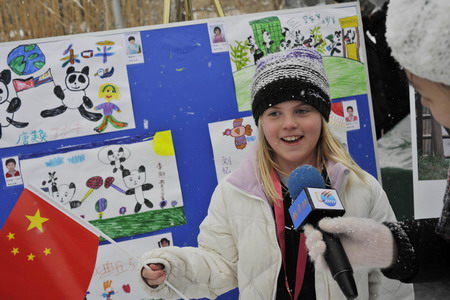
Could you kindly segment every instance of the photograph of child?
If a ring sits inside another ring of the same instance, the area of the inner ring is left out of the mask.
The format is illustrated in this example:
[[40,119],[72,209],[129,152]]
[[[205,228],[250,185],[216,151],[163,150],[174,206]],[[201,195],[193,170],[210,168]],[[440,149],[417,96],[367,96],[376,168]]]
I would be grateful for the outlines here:
[[19,161],[18,157],[8,157],[3,159],[2,160],[3,167],[3,171],[5,182],[7,187],[12,186],[19,185],[23,184],[20,168],[18,163]]

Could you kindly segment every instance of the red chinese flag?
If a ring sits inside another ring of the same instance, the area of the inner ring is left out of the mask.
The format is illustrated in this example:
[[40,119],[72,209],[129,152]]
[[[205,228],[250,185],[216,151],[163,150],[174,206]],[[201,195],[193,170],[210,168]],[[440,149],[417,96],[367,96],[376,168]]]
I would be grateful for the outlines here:
[[40,299],[51,300],[71,299],[80,300],[84,299],[94,270],[98,247],[99,237],[81,225],[63,212],[25,188],[0,233],[0,298],[7,300]]

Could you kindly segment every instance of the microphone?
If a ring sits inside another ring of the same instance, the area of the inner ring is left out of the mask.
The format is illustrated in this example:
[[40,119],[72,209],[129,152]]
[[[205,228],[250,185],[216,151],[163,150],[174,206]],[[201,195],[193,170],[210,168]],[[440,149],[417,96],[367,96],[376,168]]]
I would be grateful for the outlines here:
[[[289,210],[295,229],[298,230],[306,223],[317,225],[318,221],[325,217],[335,217],[342,216],[345,212],[337,193],[334,189],[327,189],[323,178],[320,174],[317,169],[310,165],[304,165],[295,169],[290,176],[288,180],[288,189],[291,196],[294,201]],[[333,277],[336,281],[344,295],[349,299],[355,299],[358,295],[356,284],[353,275],[353,270],[340,240],[337,236],[323,231],[316,227],[321,232],[327,247],[324,256]]]

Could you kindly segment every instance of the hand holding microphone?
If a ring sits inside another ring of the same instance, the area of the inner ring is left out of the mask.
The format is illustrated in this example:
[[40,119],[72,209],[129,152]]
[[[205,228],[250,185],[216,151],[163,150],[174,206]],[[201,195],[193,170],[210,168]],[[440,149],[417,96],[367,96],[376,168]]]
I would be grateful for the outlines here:
[[[345,212],[336,191],[331,189],[327,189],[324,180],[316,168],[309,165],[304,165],[294,170],[290,176],[288,182],[288,186],[289,192],[294,202],[289,209],[293,224],[297,230],[302,227],[305,223],[315,224],[324,217],[335,217],[342,216]],[[320,257],[323,255],[333,277],[336,281],[344,295],[349,299],[355,299],[358,295],[355,281],[353,277],[353,269],[338,237],[330,233],[322,232],[322,242],[325,242],[326,247],[321,246]],[[321,261],[317,258],[316,261]]]
[[319,221],[318,226],[321,231],[317,230],[310,225],[304,225],[304,231],[306,238],[306,244],[310,257],[315,263],[316,269],[328,269],[324,261],[324,254],[326,250],[326,245],[321,233],[325,232],[336,235],[340,238],[341,242],[351,264],[355,269],[364,268],[387,268],[394,262],[395,244],[392,234],[388,227],[373,220],[365,218],[349,217],[340,217],[338,218],[325,218]]

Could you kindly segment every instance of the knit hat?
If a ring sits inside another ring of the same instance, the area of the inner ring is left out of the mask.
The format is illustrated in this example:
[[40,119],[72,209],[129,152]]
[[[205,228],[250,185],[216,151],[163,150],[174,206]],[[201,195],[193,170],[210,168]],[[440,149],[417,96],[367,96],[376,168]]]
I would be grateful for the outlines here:
[[257,64],[252,86],[252,113],[257,125],[260,116],[266,109],[270,107],[286,101],[295,100],[302,101],[316,108],[324,117],[328,121],[331,108],[328,80],[324,70],[321,54],[311,48],[300,46],[290,50],[267,55],[259,60]]
[[392,56],[407,70],[418,76],[432,81],[450,85],[450,0],[391,0],[388,6],[386,24],[386,39],[392,51]]

